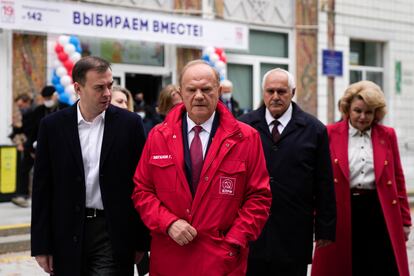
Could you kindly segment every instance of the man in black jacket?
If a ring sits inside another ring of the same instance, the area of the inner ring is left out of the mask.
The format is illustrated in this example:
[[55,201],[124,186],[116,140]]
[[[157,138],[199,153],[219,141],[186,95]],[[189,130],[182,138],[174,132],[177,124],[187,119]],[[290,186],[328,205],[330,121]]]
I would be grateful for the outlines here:
[[131,198],[133,186],[132,180],[145,140],[141,119],[136,114],[110,105],[113,80],[110,64],[99,57],[85,57],[76,63],[73,69],[74,88],[81,99],[71,107],[52,114],[43,119],[40,125],[37,145],[33,188],[32,211],[32,254],[45,272],[61,276],[100,275],[123,276],[133,276],[134,259],[139,259],[148,248],[148,234],[133,206]]
[[267,275],[298,276],[305,276],[307,272],[307,266],[312,259],[313,234],[315,234],[316,246],[326,246],[335,239],[336,213],[335,198],[327,132],[325,126],[315,118],[301,110],[292,100],[295,92],[295,86],[293,76],[288,72],[282,69],[272,69],[263,76],[263,97],[265,105],[256,110],[242,116],[240,120],[256,128],[260,133],[270,179],[270,183],[273,197],[270,217],[259,239],[251,244],[247,274],[256,276]]

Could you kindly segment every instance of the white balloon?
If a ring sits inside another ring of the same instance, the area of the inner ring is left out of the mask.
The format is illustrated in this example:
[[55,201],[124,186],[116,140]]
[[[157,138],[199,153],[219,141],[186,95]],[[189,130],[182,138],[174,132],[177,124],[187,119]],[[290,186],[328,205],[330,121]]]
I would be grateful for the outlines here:
[[74,52],[71,56],[70,54],[70,59],[71,59],[73,63],[75,63],[79,60],[81,59],[81,54],[78,52]]
[[61,66],[59,66],[56,70],[56,74],[60,77],[62,77],[66,75],[67,75],[67,71],[65,67]]
[[226,65],[223,61],[219,60],[215,63],[215,67],[220,71],[220,70],[225,68],[226,66]]
[[65,88],[71,84],[72,84],[72,80],[70,76],[69,75],[65,75],[61,77],[60,81],[63,87],[64,86]]
[[65,35],[60,35],[62,36],[59,36],[58,40],[61,45],[64,46],[69,43],[70,37]]
[[212,46],[204,48],[203,53],[204,54],[206,54],[210,56],[211,54],[215,53],[215,51],[214,47],[210,47]]
[[53,68],[57,68],[61,66],[62,66],[62,64],[59,59],[55,59],[53,62]]
[[76,50],[75,46],[73,44],[69,43],[64,46],[64,50],[69,56],[73,54]]
[[74,85],[72,84],[71,84],[66,87],[65,88],[65,92],[69,94],[75,93]]
[[227,72],[225,68],[221,69],[219,72],[220,76],[222,76],[226,77]]
[[219,60],[219,56],[215,53],[214,53],[210,55],[210,59],[214,64]]

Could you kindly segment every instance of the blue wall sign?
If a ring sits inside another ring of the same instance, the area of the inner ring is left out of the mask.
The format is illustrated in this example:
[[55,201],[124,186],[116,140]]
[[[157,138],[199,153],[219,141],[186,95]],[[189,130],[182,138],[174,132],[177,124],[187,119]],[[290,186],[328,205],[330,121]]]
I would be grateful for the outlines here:
[[335,77],[336,76],[343,76],[343,54],[341,51],[327,50],[323,50],[323,58],[322,62],[323,66],[323,75]]

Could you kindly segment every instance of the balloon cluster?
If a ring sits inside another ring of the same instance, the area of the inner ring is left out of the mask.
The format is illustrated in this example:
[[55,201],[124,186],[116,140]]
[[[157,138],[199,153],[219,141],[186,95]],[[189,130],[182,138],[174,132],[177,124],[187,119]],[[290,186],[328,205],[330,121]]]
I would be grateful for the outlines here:
[[227,59],[224,50],[221,48],[207,47],[203,49],[202,56],[202,60],[204,60],[210,64],[219,74],[220,76],[220,80],[224,80],[227,79]]
[[72,77],[72,70],[74,65],[81,57],[82,50],[81,46],[80,41],[77,36],[73,36],[61,35],[56,42],[54,48],[55,54],[55,58],[53,64],[53,73],[52,82],[57,92],[59,97],[59,101],[69,104],[73,104],[76,100],[76,95],[73,84]]

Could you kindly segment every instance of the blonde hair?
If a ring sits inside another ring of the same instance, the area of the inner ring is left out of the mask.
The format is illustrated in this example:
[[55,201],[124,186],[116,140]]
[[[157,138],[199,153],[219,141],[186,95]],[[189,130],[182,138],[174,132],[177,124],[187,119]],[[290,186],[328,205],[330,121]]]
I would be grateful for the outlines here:
[[123,87],[115,85],[112,87],[112,91],[115,92],[120,92],[126,95],[127,101],[127,109],[132,112],[134,111],[134,105],[132,96],[131,92],[127,89]]
[[350,108],[351,104],[354,99],[362,99],[369,108],[374,110],[375,114],[374,122],[380,122],[386,115],[386,104],[384,94],[380,87],[376,84],[370,81],[360,81],[350,85],[345,91],[339,103],[339,110],[345,118],[349,117]]
[[178,92],[179,90],[177,86],[172,84],[169,84],[162,89],[159,95],[158,102],[158,112],[163,115],[166,115],[170,110],[173,106],[172,96],[173,92],[179,93]]

